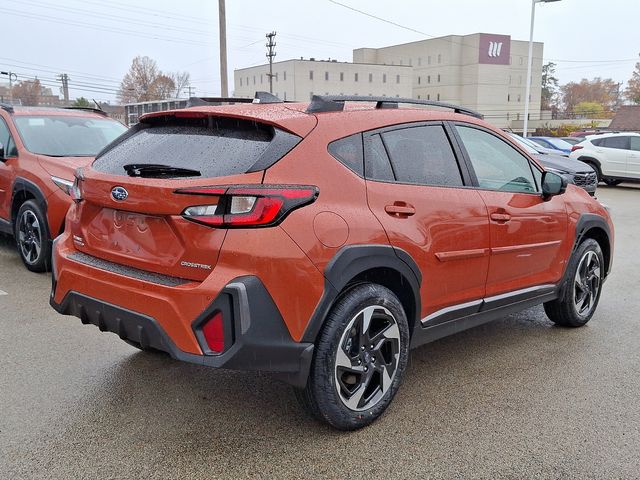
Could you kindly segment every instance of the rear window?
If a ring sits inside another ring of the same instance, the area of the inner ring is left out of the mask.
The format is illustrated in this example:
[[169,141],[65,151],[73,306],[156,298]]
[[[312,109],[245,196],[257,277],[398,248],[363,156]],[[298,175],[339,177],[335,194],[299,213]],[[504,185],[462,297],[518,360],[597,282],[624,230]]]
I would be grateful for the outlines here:
[[262,170],[269,167],[283,156],[300,141],[299,137],[260,123],[242,120],[212,117],[200,119],[179,119],[162,117],[159,119],[151,119],[155,124],[141,125],[133,132],[100,154],[93,166],[97,171],[115,175],[127,175],[125,165],[160,165],[172,168],[193,170],[200,172],[200,176],[209,178],[233,175]]

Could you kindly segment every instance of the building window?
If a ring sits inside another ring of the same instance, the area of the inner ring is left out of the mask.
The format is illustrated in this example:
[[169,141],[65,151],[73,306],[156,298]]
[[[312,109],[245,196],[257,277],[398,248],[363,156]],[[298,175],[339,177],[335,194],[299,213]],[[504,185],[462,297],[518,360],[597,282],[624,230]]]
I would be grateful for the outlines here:
[[340,77],[340,81],[344,81],[344,72],[340,72],[339,79]]
[[430,94],[427,95],[427,100],[430,100]]
[[438,92],[437,97],[437,101],[440,101],[440,95]]
[[373,74],[371,73],[369,73],[369,81],[370,83],[373,82]]
[[508,83],[511,84],[512,82],[512,77],[513,76],[509,75],[509,79]]
[[403,61],[404,60],[400,59],[399,65],[403,65]]
[[441,80],[441,75],[439,74],[438,73],[437,80],[439,84]]
[[519,93],[517,97],[517,102],[521,102],[521,96]]
[[398,83],[399,85],[400,81],[400,75],[396,75],[396,83]]
[[523,57],[520,57],[519,60],[520,65],[523,65]]
[[358,73],[355,73],[354,76],[354,81],[357,82],[358,82]]
[[383,73],[382,78],[383,83],[386,83],[387,78],[385,73],[384,75]]
[[430,65],[431,63],[431,56],[428,56],[427,59],[427,64]]
[[287,99],[287,94],[285,90],[284,95],[284,101],[288,100]]
[[255,86],[256,82],[256,77],[254,74],[253,79],[253,83]]
[[310,70],[309,73],[309,79],[312,80],[313,80],[314,76],[314,74],[313,70]]
[[442,61],[442,55],[440,54],[438,54],[437,61],[437,62],[439,65]]
[[249,78],[247,75],[246,80],[246,85],[249,86]]
[[309,96],[310,98],[311,100],[313,96],[313,91],[311,91]]
[[522,77],[520,74],[519,79],[519,85],[523,84],[522,83]]
[[261,73],[260,78],[260,84],[264,83],[263,82],[263,76]]
[[243,86],[243,82],[241,76],[239,80],[240,80],[240,86]]
[[328,81],[329,79],[329,72],[325,72],[325,81]]
[[419,84],[421,84],[421,77],[419,76],[417,77],[418,83]]
[[283,74],[283,80],[286,81],[286,71],[284,71]]
[[508,94],[508,96],[507,101],[510,102],[510,94]]
[[418,57],[418,66],[421,66],[422,65],[422,61],[421,57]]
[[419,95],[416,97],[419,99],[421,99],[421,96]]
[[431,77],[429,74],[427,77],[427,83],[430,84],[431,82]]
[[274,76],[276,82],[278,82],[278,73],[275,73]]

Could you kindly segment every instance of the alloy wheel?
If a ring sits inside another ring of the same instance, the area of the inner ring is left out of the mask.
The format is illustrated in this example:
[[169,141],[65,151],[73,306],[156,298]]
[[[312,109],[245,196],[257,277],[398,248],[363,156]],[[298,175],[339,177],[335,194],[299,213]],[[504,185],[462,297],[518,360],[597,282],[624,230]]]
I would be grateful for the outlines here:
[[335,385],[342,403],[351,410],[356,411],[367,410],[379,403],[391,386],[398,368],[400,349],[400,331],[396,320],[389,310],[381,306],[369,306],[362,310],[352,318],[344,332],[337,348],[335,363]]
[[580,316],[585,317],[591,313],[595,305],[601,285],[601,269],[600,260],[596,252],[589,250],[582,256],[577,269],[574,281],[574,306],[576,311]]
[[18,241],[21,252],[24,259],[30,265],[36,264],[39,260],[42,248],[42,232],[40,224],[34,212],[30,210],[25,210],[19,221],[18,234]]

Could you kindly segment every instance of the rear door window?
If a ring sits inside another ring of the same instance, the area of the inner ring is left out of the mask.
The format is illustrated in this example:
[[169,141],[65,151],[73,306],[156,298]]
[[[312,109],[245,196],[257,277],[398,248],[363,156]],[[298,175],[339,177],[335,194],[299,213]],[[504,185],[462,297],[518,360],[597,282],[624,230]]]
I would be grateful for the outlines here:
[[113,145],[99,156],[93,166],[97,171],[115,175],[127,175],[124,166],[134,164],[140,165],[153,164],[182,169],[196,170],[203,177],[210,178],[240,174],[267,168],[283,156],[300,141],[299,137],[263,124],[242,120],[214,117],[201,119],[172,119],[169,124],[152,125],[146,128],[142,128]]
[[608,148],[620,149],[629,150],[630,146],[629,137],[623,136],[618,136],[614,137],[610,137],[602,139],[600,146]]
[[365,166],[365,177],[370,180],[393,182],[395,179],[387,153],[380,134],[375,134],[368,137],[366,143]]
[[426,125],[400,129],[384,132],[382,136],[387,151],[388,151],[395,177],[398,182],[438,186],[463,186],[463,180],[454,154],[444,129],[441,125]]

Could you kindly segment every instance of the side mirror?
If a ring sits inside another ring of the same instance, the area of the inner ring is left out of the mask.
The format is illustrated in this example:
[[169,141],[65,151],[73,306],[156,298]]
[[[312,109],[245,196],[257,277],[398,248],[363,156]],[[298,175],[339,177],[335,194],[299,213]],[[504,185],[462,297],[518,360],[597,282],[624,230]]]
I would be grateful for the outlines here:
[[5,160],[5,151],[4,146],[0,141],[0,161],[4,162]]
[[543,197],[548,198],[556,195],[563,194],[566,190],[567,184],[567,180],[562,176],[552,172],[544,171],[542,178],[542,189]]

